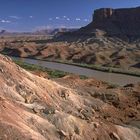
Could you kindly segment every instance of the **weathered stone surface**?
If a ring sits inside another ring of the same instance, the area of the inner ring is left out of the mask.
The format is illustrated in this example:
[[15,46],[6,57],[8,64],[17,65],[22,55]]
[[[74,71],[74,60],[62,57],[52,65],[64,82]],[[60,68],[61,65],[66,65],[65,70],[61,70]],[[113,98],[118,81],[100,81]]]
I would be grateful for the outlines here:
[[[98,81],[94,79],[90,79],[82,80],[78,77],[67,76],[63,78],[51,80],[45,79],[34,75],[16,66],[11,60],[4,56],[0,55],[0,64],[3,68],[4,72],[0,72],[0,140],[14,140],[18,139],[23,140],[69,140],[132,140],[138,140],[140,135],[139,122],[140,117],[139,102],[140,88],[140,84],[137,84],[132,87],[120,87],[112,89],[108,89],[109,85],[106,83]],[[119,103],[117,106],[113,104],[114,101]],[[12,84],[8,84],[10,80]],[[27,103],[26,99],[30,99]]]

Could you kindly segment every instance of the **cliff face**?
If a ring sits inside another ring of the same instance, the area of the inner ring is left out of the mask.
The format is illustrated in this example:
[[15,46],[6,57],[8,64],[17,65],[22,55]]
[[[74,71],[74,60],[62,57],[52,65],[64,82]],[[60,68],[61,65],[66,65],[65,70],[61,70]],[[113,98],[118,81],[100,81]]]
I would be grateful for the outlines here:
[[135,8],[119,9],[104,8],[96,10],[95,11],[93,16],[93,20],[90,24],[83,28],[82,27],[82,31],[84,28],[84,31],[89,32],[89,31],[92,32],[96,29],[98,29],[104,31],[109,35],[123,36],[125,35],[127,37],[136,37],[140,36],[140,7]]
[[136,7],[138,8],[124,8],[120,9],[104,8],[98,9],[94,11],[93,18],[92,22],[86,26],[81,28],[78,30],[74,32],[70,33],[68,32],[56,37],[57,41],[62,41],[66,40],[75,41],[82,37],[83,38],[96,37],[100,36],[99,37],[103,36],[118,37],[125,40],[126,41],[133,41],[140,38],[140,7]]
[[114,10],[110,8],[104,8],[96,10],[95,11],[93,15],[93,20],[96,21],[101,21],[111,17],[113,14],[113,12]]
[[137,22],[135,21],[139,22],[140,20],[140,7],[136,7],[138,8],[131,8],[117,9],[107,8],[103,8],[95,10],[93,17],[93,22],[101,21],[105,20],[114,21],[126,22],[125,23],[129,24],[131,23],[126,21]]

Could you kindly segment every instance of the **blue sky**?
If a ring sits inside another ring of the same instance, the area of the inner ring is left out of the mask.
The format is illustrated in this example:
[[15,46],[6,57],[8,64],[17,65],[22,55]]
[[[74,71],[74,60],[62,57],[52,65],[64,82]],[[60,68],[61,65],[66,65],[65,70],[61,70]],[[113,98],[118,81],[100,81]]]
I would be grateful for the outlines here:
[[11,31],[32,31],[40,29],[48,28],[65,27],[70,27],[68,28],[76,27],[80,27],[86,25],[91,21],[92,17],[93,11],[98,8],[109,7],[114,8],[131,7],[135,7],[140,6],[140,0],[0,0],[0,29],[5,29]]

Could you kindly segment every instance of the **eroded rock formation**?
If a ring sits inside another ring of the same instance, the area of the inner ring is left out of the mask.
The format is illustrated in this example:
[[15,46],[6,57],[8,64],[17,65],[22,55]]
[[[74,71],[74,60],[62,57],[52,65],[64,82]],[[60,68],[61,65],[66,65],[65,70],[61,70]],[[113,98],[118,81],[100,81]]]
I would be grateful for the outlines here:
[[104,31],[110,36],[116,36],[121,37],[125,36],[129,38],[140,37],[140,26],[139,28],[140,22],[140,7],[136,7],[138,8],[126,8],[118,9],[104,8],[96,10],[95,11],[93,17],[93,21],[87,26],[83,28],[86,32],[86,30],[90,32],[94,30],[95,29],[99,29]]

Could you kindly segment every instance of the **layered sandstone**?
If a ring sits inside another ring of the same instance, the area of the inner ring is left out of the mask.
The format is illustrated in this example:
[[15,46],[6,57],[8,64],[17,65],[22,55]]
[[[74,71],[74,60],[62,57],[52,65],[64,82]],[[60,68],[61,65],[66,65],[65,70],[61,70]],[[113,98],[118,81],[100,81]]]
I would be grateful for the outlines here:
[[83,28],[83,31],[89,32],[89,33],[96,29],[99,29],[104,31],[110,36],[118,36],[120,37],[125,36],[129,38],[134,37],[139,37],[140,35],[140,26],[139,28],[140,22],[140,7],[136,7],[138,8],[124,8],[120,9],[104,8],[95,10],[93,17],[93,21],[87,26]]

